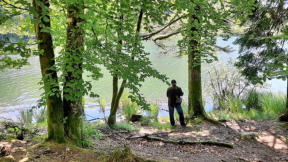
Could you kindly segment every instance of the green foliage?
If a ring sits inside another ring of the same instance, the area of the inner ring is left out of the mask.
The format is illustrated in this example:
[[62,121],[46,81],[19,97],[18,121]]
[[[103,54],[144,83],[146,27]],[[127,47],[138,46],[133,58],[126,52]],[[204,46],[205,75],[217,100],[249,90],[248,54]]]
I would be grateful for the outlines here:
[[102,159],[101,161],[108,162],[143,162],[147,161],[137,156],[132,153],[130,148],[126,146],[125,146],[123,150],[121,150],[119,149],[112,152],[111,155],[108,156]]
[[165,123],[156,122],[152,122],[151,125],[152,126],[160,130],[170,130],[172,127],[170,123],[169,122]]
[[155,121],[153,122],[158,122],[159,107],[158,105],[152,104],[151,106],[151,110],[147,112],[149,112],[149,117]]
[[44,108],[41,109],[35,112],[31,111],[33,112],[33,117],[37,124],[40,124],[45,123],[46,125],[47,119],[46,109]]
[[235,102],[230,105],[234,106],[233,110],[231,107],[231,111],[223,110],[214,110],[208,114],[219,119],[223,119],[227,120],[232,119],[242,119],[257,120],[272,119],[276,119],[282,114],[286,112],[286,100],[285,96],[275,95],[274,95],[270,93],[263,94],[259,95],[259,99],[262,109],[255,109],[255,108],[248,110],[250,109],[244,109],[240,110],[240,106],[236,106],[239,104],[240,105],[241,101],[233,100],[229,102]]
[[245,102],[246,109],[250,110],[251,109],[256,109],[260,110],[262,108],[259,97],[260,94],[254,90],[253,90],[249,92],[247,97],[244,102]]
[[[192,51],[197,51],[197,55],[198,54],[202,56],[202,61],[205,61],[209,63],[218,58],[214,55],[214,50],[215,50],[214,46],[216,43],[216,36],[220,33],[217,33],[221,30],[225,31],[226,37],[229,32],[229,26],[227,22],[222,17],[230,17],[231,12],[225,8],[229,8],[230,3],[225,4],[220,0],[211,1],[209,0],[198,0],[194,1],[186,0],[176,0],[174,5],[174,9],[180,14],[185,15],[186,21],[184,21],[179,30],[183,38],[178,42],[179,48],[180,46],[181,51],[187,54]],[[198,43],[194,50],[191,48],[191,40]]]
[[104,136],[103,134],[99,132],[97,128],[98,128],[97,124],[88,123],[84,122],[83,125],[83,133],[82,146],[85,147],[91,147],[92,145],[91,140],[96,139],[100,139]]
[[152,118],[148,117],[145,116],[141,118],[141,125],[143,126],[147,126],[151,124],[151,119]]
[[238,61],[235,65],[241,69],[243,75],[245,76],[254,83],[264,83],[268,79],[276,78],[285,80],[287,77],[287,61],[288,57],[287,50],[284,45],[286,43],[287,39],[281,36],[287,35],[287,29],[283,25],[287,20],[286,16],[288,13],[286,9],[286,5],[283,1],[279,1],[269,0],[264,2],[260,1],[254,1],[257,5],[252,15],[245,25],[248,25],[248,29],[234,42],[240,45],[240,51],[241,55],[238,57]]
[[231,113],[235,113],[242,112],[243,110],[243,106],[244,106],[241,100],[237,98],[233,97],[229,97],[228,99],[228,103],[227,107],[228,106],[226,110],[227,110],[229,109]]
[[139,107],[136,103],[132,102],[130,98],[128,98],[128,94],[126,93],[124,93],[121,99],[122,107],[122,112],[127,120],[130,120],[132,115],[137,113],[139,109]]
[[114,127],[113,125],[113,129],[120,130],[124,130],[133,131],[138,129],[129,124],[121,123],[116,123]]
[[271,93],[265,93],[267,94],[262,94],[260,97],[261,105],[263,108],[265,113],[268,113],[274,115],[280,115],[285,113],[286,111],[286,96],[282,95],[275,95]]
[[[139,90],[146,78],[151,77],[159,79],[165,82],[168,78],[160,73],[152,67],[152,63],[149,59],[149,53],[144,51],[144,47],[141,41],[140,31],[143,27],[146,31],[150,31],[154,27],[151,22],[161,23],[167,19],[168,15],[164,14],[165,9],[167,9],[169,3],[165,1],[157,2],[159,1],[128,1],[112,1],[98,2],[95,8],[95,4],[95,2],[88,4],[94,7],[94,9],[91,8],[90,12],[91,12],[90,22],[88,25],[90,29],[89,33],[94,36],[86,41],[91,45],[86,48],[91,51],[94,57],[97,56],[100,61],[113,77],[116,77],[124,83],[127,82],[123,86],[129,90],[132,95],[129,96],[131,100],[144,108],[149,107]],[[95,19],[95,15],[98,15],[97,19]]]
[[33,111],[28,109],[26,110],[24,110],[20,111],[20,116],[18,118],[21,124],[21,125],[26,126],[31,126],[31,125],[33,121]]
[[15,136],[7,133],[0,133],[0,141],[6,140],[10,140],[15,138]]

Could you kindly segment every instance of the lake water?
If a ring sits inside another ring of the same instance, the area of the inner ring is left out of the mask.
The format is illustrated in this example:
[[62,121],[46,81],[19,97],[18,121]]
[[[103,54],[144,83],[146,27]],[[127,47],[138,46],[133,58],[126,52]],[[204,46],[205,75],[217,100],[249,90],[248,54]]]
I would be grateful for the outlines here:
[[[0,116],[15,119],[20,110],[28,109],[37,104],[37,100],[39,99],[42,92],[39,83],[41,77],[39,61],[38,57],[33,57],[29,59],[30,65],[26,66],[19,70],[13,69],[9,69],[4,71],[0,71]],[[150,58],[154,67],[160,72],[167,75],[169,78],[177,80],[178,84],[184,90],[184,100],[187,98],[188,82],[187,56],[178,57],[175,48],[171,48],[163,55],[163,49],[160,48],[151,41],[148,41],[144,43],[146,51],[151,53]],[[141,91],[149,102],[160,104],[162,108],[167,109],[166,98],[165,94],[166,94],[167,85],[160,81],[155,79],[147,79],[144,83]],[[96,92],[109,103],[112,93],[112,78],[104,68],[101,72],[105,75],[97,81],[92,81],[93,91]],[[231,38],[229,41],[217,40],[217,45],[225,47],[226,46],[230,46],[234,51],[228,54],[223,52],[216,53],[220,62],[225,64],[231,59],[235,59],[238,55],[238,47],[232,43],[235,38]],[[89,115],[88,119],[94,117],[103,117],[103,114],[99,113],[97,99],[86,98],[85,107],[85,113]],[[286,82],[279,80],[273,80],[268,82],[271,86],[270,90],[273,92],[280,92],[285,93],[286,89]],[[212,66],[209,64],[203,64],[203,83],[207,83],[207,71]],[[213,106],[211,103],[207,102],[205,107],[207,111],[211,110]],[[206,100],[211,95],[207,94],[204,86],[203,95]],[[167,116],[167,112],[161,110],[160,115]],[[87,78],[87,74],[84,74],[84,79],[91,79]]]

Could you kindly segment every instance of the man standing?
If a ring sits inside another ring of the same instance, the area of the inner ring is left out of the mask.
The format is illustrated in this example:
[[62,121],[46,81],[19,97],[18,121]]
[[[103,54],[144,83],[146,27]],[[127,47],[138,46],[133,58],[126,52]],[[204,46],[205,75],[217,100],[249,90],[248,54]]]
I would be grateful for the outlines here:
[[183,111],[181,106],[181,102],[182,102],[181,96],[183,96],[183,92],[181,88],[177,86],[176,80],[172,80],[171,83],[172,86],[167,89],[168,104],[169,110],[170,122],[172,126],[175,126],[174,115],[174,109],[175,107],[177,111],[180,119],[180,122],[181,126],[185,127],[186,125],[184,121],[184,116]]

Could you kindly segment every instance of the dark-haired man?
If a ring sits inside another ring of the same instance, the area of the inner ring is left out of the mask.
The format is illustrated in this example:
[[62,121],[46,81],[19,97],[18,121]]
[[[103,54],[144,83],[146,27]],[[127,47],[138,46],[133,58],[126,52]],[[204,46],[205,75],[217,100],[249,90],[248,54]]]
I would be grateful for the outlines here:
[[171,83],[171,88],[170,86],[167,90],[168,104],[169,110],[170,122],[172,126],[175,126],[174,113],[174,109],[175,107],[179,115],[180,121],[181,126],[185,127],[186,125],[184,120],[184,116],[183,111],[181,106],[181,102],[182,102],[181,96],[183,96],[183,92],[181,88],[177,86],[177,84],[176,80],[172,80]]

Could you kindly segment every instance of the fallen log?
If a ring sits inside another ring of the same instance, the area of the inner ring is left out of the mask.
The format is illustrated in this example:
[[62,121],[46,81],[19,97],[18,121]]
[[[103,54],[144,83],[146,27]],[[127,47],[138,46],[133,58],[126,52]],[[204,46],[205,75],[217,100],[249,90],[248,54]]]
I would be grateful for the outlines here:
[[149,135],[145,134],[147,135],[141,136],[129,137],[128,139],[142,138],[148,140],[160,141],[165,143],[169,143],[183,145],[194,145],[198,144],[205,145],[211,145],[218,146],[222,147],[233,148],[233,145],[228,143],[213,141],[192,141],[180,140],[176,140],[166,139],[162,138]]

